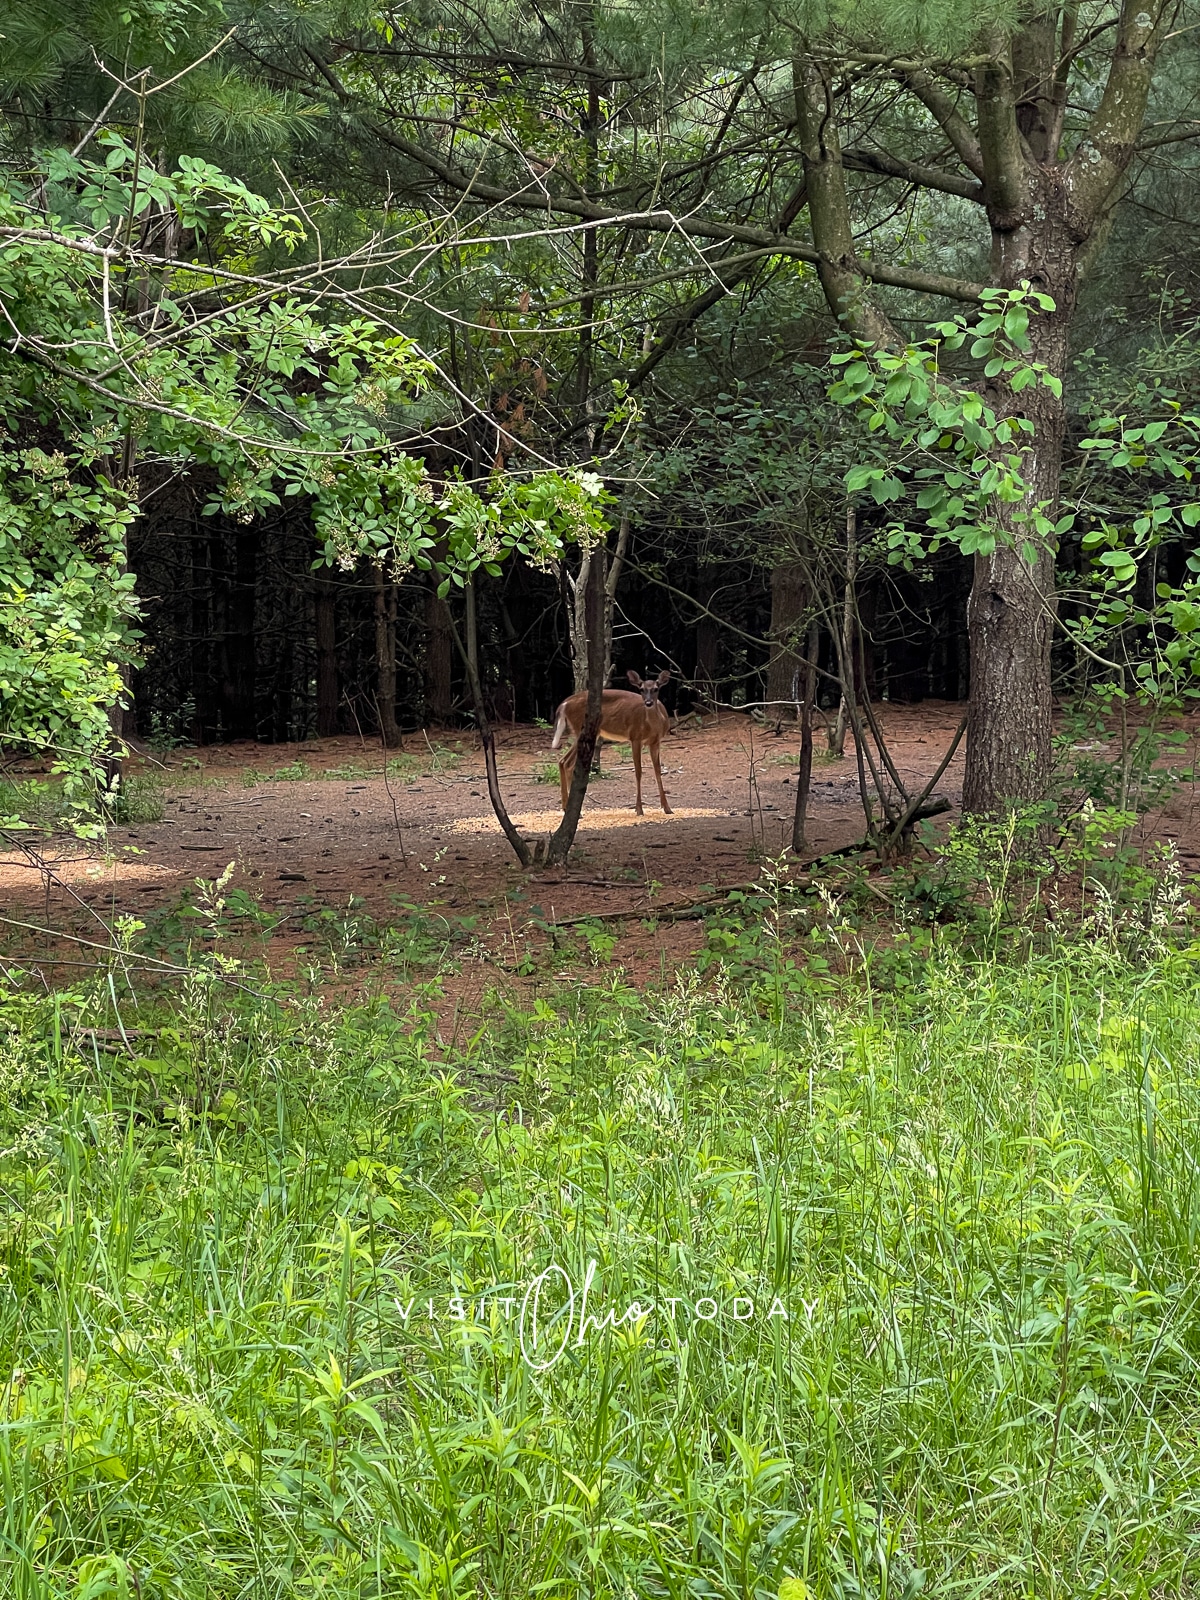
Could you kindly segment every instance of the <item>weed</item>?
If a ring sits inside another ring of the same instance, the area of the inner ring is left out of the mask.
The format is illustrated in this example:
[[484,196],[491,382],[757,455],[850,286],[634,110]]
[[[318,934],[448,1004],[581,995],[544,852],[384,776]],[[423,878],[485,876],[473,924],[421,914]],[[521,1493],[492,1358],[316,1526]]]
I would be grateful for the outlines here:
[[288,782],[305,781],[311,779],[315,776],[313,770],[303,758],[299,757],[271,772],[262,775],[262,781],[271,782]]
[[157,773],[136,773],[123,778],[110,810],[112,821],[120,826],[138,826],[160,821],[164,815],[165,801],[164,782]]
[[597,921],[584,921],[575,925],[575,931],[586,947],[592,964],[598,966],[607,964],[611,959],[618,943],[618,939],[611,926]]
[[[560,787],[560,769],[557,761],[548,761],[534,765],[531,773],[532,781],[536,783]],[[615,775],[603,767],[598,771],[593,768],[590,775],[589,784],[610,779]],[[623,753],[627,757],[629,752],[622,747],[609,747]]]
[[[1182,708],[1173,702],[1143,704],[1113,683],[1095,685],[1067,711],[1062,729],[1056,741],[1057,763],[1056,785],[1060,810],[1069,816],[1088,800],[1101,809],[1139,814],[1163,804],[1180,782],[1192,774],[1171,762],[1183,756],[1189,738],[1184,728],[1164,726],[1164,715]],[[1137,711],[1143,720],[1130,726],[1129,711]]]
[[194,699],[188,696],[174,708],[171,714],[165,715],[159,710],[151,711],[150,726],[146,741],[151,749],[164,754],[191,744],[192,740],[189,734],[194,725],[196,711]]
[[29,826],[49,831],[66,824],[72,812],[63,799],[59,784],[36,779],[18,780],[0,779],[0,817],[14,817]]
[[[461,747],[454,749],[441,745],[430,745],[426,752],[404,752],[388,759],[386,768],[387,776],[409,784],[422,776],[436,775],[454,768],[462,759]],[[318,775],[327,779],[341,781],[355,781],[383,777],[383,763],[370,764],[349,763],[325,769]]]

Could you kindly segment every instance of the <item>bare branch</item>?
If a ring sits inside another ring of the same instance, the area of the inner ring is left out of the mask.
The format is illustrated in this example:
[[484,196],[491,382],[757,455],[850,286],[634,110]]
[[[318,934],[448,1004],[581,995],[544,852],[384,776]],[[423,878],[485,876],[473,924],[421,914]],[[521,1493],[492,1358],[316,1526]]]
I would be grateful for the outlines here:
[[[823,258],[818,248],[756,228],[703,220],[695,216],[681,216],[669,210],[615,212],[584,199],[531,192],[531,185],[514,192],[464,173],[425,148],[386,129],[374,127],[378,136],[460,193],[490,204],[578,217],[595,226],[614,226],[738,243],[782,257],[790,257],[818,265]],[[857,269],[863,278],[884,285],[973,303],[978,301],[985,284],[872,261],[859,261]]]

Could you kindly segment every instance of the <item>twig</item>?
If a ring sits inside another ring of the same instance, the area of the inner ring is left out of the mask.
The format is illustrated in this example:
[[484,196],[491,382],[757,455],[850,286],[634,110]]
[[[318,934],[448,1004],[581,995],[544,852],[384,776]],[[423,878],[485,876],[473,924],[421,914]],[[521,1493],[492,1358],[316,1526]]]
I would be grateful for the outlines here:
[[[183,966],[148,956],[135,954],[114,945],[104,945],[67,932],[30,923],[0,915],[0,924],[38,933],[51,939],[62,940],[78,945],[102,951],[125,962],[168,973],[182,975],[195,975],[203,970],[192,966]],[[203,975],[264,1000],[275,998],[216,971],[204,971]],[[52,964],[54,957],[38,958]],[[15,963],[20,957],[12,956]]]

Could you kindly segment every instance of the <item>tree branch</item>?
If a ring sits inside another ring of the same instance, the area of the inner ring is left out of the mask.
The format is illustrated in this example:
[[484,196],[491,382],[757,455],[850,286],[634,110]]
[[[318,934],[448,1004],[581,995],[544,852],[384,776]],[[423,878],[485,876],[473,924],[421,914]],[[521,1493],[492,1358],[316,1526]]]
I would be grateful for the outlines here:
[[1093,224],[1101,217],[1130,162],[1143,124],[1168,0],[1122,0],[1118,32],[1103,93],[1086,133],[1065,165],[1064,182],[1075,210],[1086,223]]
[[842,153],[842,166],[852,170],[868,171],[899,179],[912,184],[965,198],[981,204],[985,201],[984,187],[979,181],[943,172],[937,169],[914,163],[885,152],[855,147]]
[[913,95],[920,100],[937,122],[953,146],[963,164],[981,180],[984,175],[983,157],[976,134],[950,97],[924,68],[899,71],[897,75]]
[[[423,147],[376,124],[371,130],[384,142],[416,162],[458,193],[485,203],[574,217],[597,226],[619,225],[634,230],[675,234],[693,238],[735,243],[819,265],[823,256],[818,248],[759,229],[704,220],[663,209],[618,212],[581,198],[549,195],[531,183],[516,192],[480,179],[456,168]],[[858,261],[855,268],[862,278],[879,284],[976,304],[986,285],[911,268],[890,266],[873,260]]]
[[978,69],[976,94],[980,149],[983,165],[982,177],[986,186],[989,216],[994,229],[1002,234],[1011,232],[1023,218],[1027,202],[1027,188],[1021,136],[1016,117],[1016,99],[1009,45],[996,31],[994,58]]
[[855,256],[832,90],[823,65],[808,52],[793,60],[793,78],[813,239],[818,249],[818,271],[829,307],[850,332],[871,345],[893,348],[904,345],[890,321],[865,292],[868,270]]
[[[718,281],[691,302],[672,320],[654,348],[644,353],[643,359],[630,379],[630,388],[637,388],[641,386],[689,328],[709,309],[716,304],[747,278],[762,255],[734,255],[726,259],[724,272],[717,263]],[[776,231],[785,233],[807,202],[807,184],[802,182],[784,205],[776,222]]]
[[1188,141],[1200,138],[1200,121],[1195,121],[1186,130],[1139,140],[1135,148],[1135,153],[1140,153],[1167,145]]

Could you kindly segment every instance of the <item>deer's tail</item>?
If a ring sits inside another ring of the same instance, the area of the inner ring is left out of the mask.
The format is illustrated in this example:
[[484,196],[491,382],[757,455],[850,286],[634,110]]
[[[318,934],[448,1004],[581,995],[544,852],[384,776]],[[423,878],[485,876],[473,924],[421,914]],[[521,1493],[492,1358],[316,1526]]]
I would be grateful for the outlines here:
[[557,718],[551,743],[551,749],[559,749],[568,727],[564,702],[558,709]]

